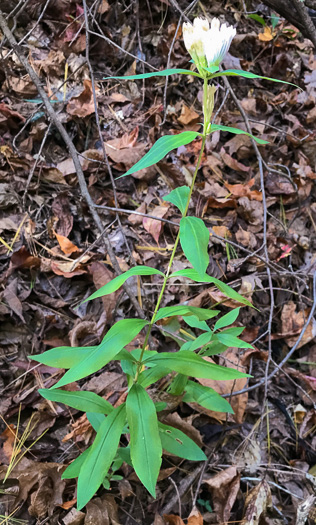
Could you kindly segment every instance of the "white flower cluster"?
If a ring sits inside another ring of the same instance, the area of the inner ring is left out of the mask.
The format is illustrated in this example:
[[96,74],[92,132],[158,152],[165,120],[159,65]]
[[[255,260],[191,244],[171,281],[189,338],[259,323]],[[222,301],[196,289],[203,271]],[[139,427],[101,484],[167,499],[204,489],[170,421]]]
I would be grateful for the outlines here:
[[221,25],[219,19],[213,18],[210,26],[207,20],[199,17],[194,19],[193,25],[190,23],[183,23],[183,36],[185,45],[193,60],[198,67],[218,67],[228,50],[233,39],[236,34],[236,29],[230,26],[225,23]]

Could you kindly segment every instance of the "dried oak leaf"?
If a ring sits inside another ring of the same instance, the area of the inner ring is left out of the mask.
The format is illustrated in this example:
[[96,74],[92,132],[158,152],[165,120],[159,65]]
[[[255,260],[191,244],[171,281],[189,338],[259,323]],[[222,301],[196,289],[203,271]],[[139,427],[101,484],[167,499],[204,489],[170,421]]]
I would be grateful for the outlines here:
[[240,486],[240,476],[237,471],[236,467],[232,466],[220,472],[213,477],[202,481],[207,484],[212,496],[214,510],[217,516],[218,522],[225,524],[229,521],[231,510],[235,502]]
[[220,153],[222,159],[227,166],[232,169],[239,172],[243,173],[247,173],[251,170],[251,166],[246,166],[238,161],[238,160],[232,157],[227,153],[226,153],[224,148],[222,146]]
[[[30,496],[31,504],[28,510],[30,515],[42,520],[47,515],[51,516],[56,507],[63,504],[63,494],[65,487],[65,481],[61,480],[61,475],[65,467],[56,463],[40,463],[27,459],[24,457],[14,468],[9,477],[10,480],[17,480],[19,487],[19,491],[17,496],[14,501],[15,507],[25,502]],[[0,467],[0,479],[4,479],[7,469],[4,467]]]
[[[290,348],[294,346],[299,336],[301,331],[305,324],[309,314],[309,309],[303,310],[296,312],[296,306],[294,302],[290,301],[283,307],[281,316],[282,326],[282,335]],[[311,341],[316,337],[316,322],[314,318],[313,318],[307,327],[305,331],[301,341],[297,347],[300,348]]]
[[[113,279],[113,273],[102,263],[97,261],[92,263],[89,267],[89,271],[92,276],[94,284],[97,290],[105,285]],[[120,295],[121,291],[117,289],[117,291],[109,295],[101,297],[106,315],[107,323],[111,322],[113,312],[114,312],[118,296]]]
[[84,525],[121,525],[118,516],[118,508],[113,495],[106,494],[99,498],[95,498],[89,502],[86,506],[87,513],[85,518]]
[[254,178],[253,178],[246,183],[242,184],[230,184],[226,182],[225,181],[225,186],[233,196],[240,197],[247,197],[251,200],[262,201],[262,193],[257,190],[253,190],[249,189],[254,185],[255,180]]
[[242,525],[258,525],[262,522],[262,518],[266,512],[268,508],[272,506],[272,500],[270,488],[267,482],[263,480],[247,494],[245,502],[244,520],[242,521]]
[[61,249],[66,256],[71,255],[71,254],[79,251],[79,248],[75,245],[66,237],[55,232],[54,232]]
[[[157,243],[158,245],[160,233],[162,232],[163,226],[163,222],[158,220],[147,217],[143,217],[143,225],[145,230],[149,232]],[[152,210],[151,214],[158,217],[163,218],[168,213],[169,207],[168,205],[160,205],[162,206],[157,206]]]
[[68,197],[66,191],[58,194],[56,198],[53,201],[52,206],[52,210],[55,216],[58,218],[58,222],[55,228],[58,235],[62,235],[67,238],[73,227],[73,217],[70,211],[70,206]]
[[[114,163],[116,168],[122,171],[126,171],[142,158],[147,149],[145,144],[137,142],[138,132],[138,126],[130,133],[125,133],[122,137],[108,141],[104,145],[107,154]],[[138,179],[149,178],[156,174],[156,169],[152,166],[141,170],[131,175]]]
[[2,433],[0,436],[0,440],[3,441],[2,447],[0,449],[0,463],[8,464],[9,463],[13,453],[15,440],[16,440],[16,433],[14,425],[10,424]]
[[184,104],[183,104],[181,109],[181,113],[179,118],[177,119],[179,123],[185,126],[196,123],[200,120],[200,115],[197,113],[191,108],[190,108]]
[[84,89],[78,96],[71,98],[67,106],[67,111],[69,115],[77,116],[82,118],[92,114],[95,110],[91,80],[85,78],[83,82],[84,86]]

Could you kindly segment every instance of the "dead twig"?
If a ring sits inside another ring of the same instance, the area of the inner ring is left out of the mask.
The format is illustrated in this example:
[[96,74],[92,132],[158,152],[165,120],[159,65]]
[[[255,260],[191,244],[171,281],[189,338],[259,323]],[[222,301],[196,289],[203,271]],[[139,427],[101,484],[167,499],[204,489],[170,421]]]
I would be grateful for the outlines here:
[[303,0],[293,0],[294,6],[298,14],[302,24],[303,24],[309,37],[313,44],[316,49],[316,29],[314,25]]

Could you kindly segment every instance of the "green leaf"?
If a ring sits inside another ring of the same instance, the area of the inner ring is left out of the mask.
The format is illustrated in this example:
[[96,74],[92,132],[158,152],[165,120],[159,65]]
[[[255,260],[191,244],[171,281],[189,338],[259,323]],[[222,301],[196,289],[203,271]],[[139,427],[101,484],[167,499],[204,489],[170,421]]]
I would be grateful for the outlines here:
[[78,510],[82,509],[94,495],[102,483],[107,473],[116,454],[120,438],[126,419],[126,412],[124,404],[113,410],[101,425],[88,455],[80,470],[77,489],[77,506]]
[[217,355],[226,351],[227,347],[228,346],[224,345],[218,341],[212,341],[209,345],[205,346],[205,347],[200,355],[206,356],[210,356]]
[[133,467],[133,465],[131,459],[130,451],[130,447],[126,446],[128,447],[119,447],[117,452],[119,456],[123,461],[132,467]]
[[228,297],[248,306],[253,307],[253,306],[249,301],[239,294],[229,286],[217,279],[206,274],[201,275],[193,269],[186,269],[184,270],[180,270],[173,273],[169,276],[169,278],[173,277],[182,276],[190,279],[196,282],[205,283],[211,283],[213,284]]
[[54,389],[65,385],[83,378],[97,371],[103,367],[116,356],[116,355],[123,347],[134,339],[134,338],[148,322],[141,319],[125,319],[119,321],[114,325],[110,329],[101,343],[81,361],[65,373],[65,374],[57,384],[51,388]]
[[131,457],[134,469],[138,477],[153,497],[155,497],[155,488],[161,464],[162,452],[162,447],[158,429],[157,415],[154,403],[141,385],[135,383],[129,392],[126,400],[127,418],[130,430],[130,441]]
[[101,425],[104,421],[105,420],[105,416],[97,413],[91,413],[89,412],[85,415],[87,415],[87,418],[90,423],[95,431],[98,432],[99,429]]
[[275,13],[272,13],[271,16],[271,24],[273,29],[275,29],[275,28],[279,22],[280,18],[280,17],[275,14]]
[[136,266],[116,277],[95,292],[81,303],[82,304],[90,300],[108,295],[114,292],[120,288],[126,281],[129,277],[134,276],[159,275],[164,276],[162,272],[154,268],[149,267],[145,266]]
[[246,135],[252,138],[259,144],[269,144],[269,142],[259,138],[245,131],[238,128],[236,128],[220,125],[212,124],[210,128],[209,133],[211,133],[218,130],[221,131],[226,131],[235,134],[239,135],[241,134]]
[[180,222],[180,242],[184,253],[189,261],[197,272],[202,275],[204,274],[209,263],[208,247],[209,237],[210,235],[208,230],[203,221],[198,217],[183,217]]
[[86,347],[57,347],[53,349],[47,351],[41,354],[33,356],[34,355],[29,356],[28,355],[29,359],[33,360],[51,367],[68,369],[74,366],[97,348],[97,346],[90,346]]
[[147,369],[140,374],[138,379],[138,383],[144,388],[146,388],[152,384],[156,382],[161,378],[169,374],[169,369],[158,366],[154,366],[151,368]]
[[234,412],[228,401],[219,395],[214,389],[204,386],[192,381],[188,381],[188,383],[185,389],[186,393],[183,399],[184,402],[195,402],[205,408],[213,411],[229,413],[234,413]]
[[82,466],[90,452],[91,448],[91,446],[90,446],[73,461],[65,470],[62,474],[61,479],[71,479],[76,478],[79,476],[80,470]]
[[245,329],[245,327],[229,327],[231,328],[227,328],[220,333],[224,334],[225,333],[230,334],[235,336],[239,336]]
[[188,186],[182,186],[173,190],[167,195],[162,199],[175,205],[180,211],[183,216],[184,214],[188,199],[189,199],[190,189]]
[[158,424],[161,441],[163,449],[181,458],[193,461],[205,461],[207,458],[203,451],[199,447],[194,441],[187,436],[181,431],[175,428],[168,425],[163,424],[159,422]]
[[192,352],[200,348],[210,342],[213,336],[213,332],[211,331],[207,331],[199,336],[195,339],[191,341],[189,341],[183,344],[181,348],[181,351],[188,351]]
[[219,329],[223,328],[232,324],[235,322],[238,316],[240,311],[240,307],[232,310],[222,317],[215,323],[214,330],[215,331]]
[[56,389],[52,390],[46,389],[39,389],[38,391],[43,398],[51,401],[63,403],[71,407],[84,412],[92,412],[104,414],[109,414],[113,410],[113,406],[107,401],[100,396],[92,392],[86,391],[69,391]]
[[243,348],[249,348],[253,349],[253,346],[239,339],[235,336],[228,333],[219,333],[214,335],[214,339],[215,338],[220,342],[228,347]]
[[159,76],[167,76],[175,74],[185,74],[195,76],[201,78],[201,76],[197,73],[193,71],[189,70],[181,69],[164,69],[166,70],[152,72],[148,73],[134,75],[128,76],[120,76],[108,77],[104,77],[103,80],[115,79],[128,80],[137,80],[149,78]]
[[232,368],[227,368],[208,362],[201,357],[189,351],[180,350],[180,351],[173,353],[163,352],[144,361],[144,366],[148,363],[155,364],[161,366],[188,376],[220,380],[229,380],[244,377],[252,377],[247,374],[238,371]]
[[192,328],[195,328],[209,332],[211,331],[211,330],[205,321],[200,321],[194,316],[185,316],[184,319],[183,319],[186,324]]
[[183,394],[183,393],[188,381],[188,376],[181,374],[178,373],[174,378],[169,387],[168,391],[170,394],[178,396]]
[[219,67],[216,65],[212,65],[209,67],[209,71],[212,73],[217,73],[215,72],[219,71]]
[[264,19],[260,16],[256,14],[250,14],[246,16],[248,17],[246,18],[252,19],[256,21],[261,24],[261,25],[265,27],[266,25],[266,23]]
[[166,307],[159,309],[155,318],[155,322],[161,319],[170,317],[175,316],[184,316],[188,315],[197,317],[198,320],[202,321],[210,319],[216,316],[220,311],[206,309],[184,305],[178,305],[174,306]]
[[196,137],[201,135],[200,133],[192,131],[186,131],[175,135],[166,135],[159,138],[149,151],[144,155],[144,157],[133,166],[123,175],[119,178],[132,174],[140,170],[151,166],[155,164],[161,160],[167,154],[172,150],[181,146],[188,144],[193,141]]
[[[257,75],[248,71],[245,71],[237,69],[237,70],[232,69],[230,70],[226,70],[216,73],[212,74],[211,78],[214,78],[222,76],[238,76],[251,79],[255,78],[268,80],[270,81],[282,83],[294,86],[295,87],[301,89],[300,87],[292,83],[273,78]],[[204,68],[207,70],[211,72],[209,68]]]

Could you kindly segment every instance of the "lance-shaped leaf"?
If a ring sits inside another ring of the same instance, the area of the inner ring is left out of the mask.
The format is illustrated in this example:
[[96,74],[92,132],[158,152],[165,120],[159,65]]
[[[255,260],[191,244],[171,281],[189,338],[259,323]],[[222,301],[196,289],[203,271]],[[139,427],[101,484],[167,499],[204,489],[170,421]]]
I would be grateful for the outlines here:
[[165,376],[168,375],[169,371],[168,369],[160,367],[161,366],[154,366],[151,368],[149,368],[145,370],[139,375],[138,382],[143,388],[146,388],[160,379]]
[[173,427],[164,424],[159,422],[158,424],[161,441],[163,449],[181,458],[193,461],[205,461],[207,458],[204,453],[195,442],[181,431]]
[[197,328],[204,331],[211,331],[211,330],[208,326],[205,321],[200,321],[194,316],[187,316],[183,318],[183,319],[186,324],[192,328]]
[[200,133],[192,131],[186,131],[175,135],[166,135],[158,139],[152,147],[144,156],[144,157],[133,166],[123,175],[119,178],[132,174],[140,170],[151,166],[155,164],[161,160],[168,153],[172,150],[181,146],[186,145],[193,141],[197,136],[201,135]]
[[126,414],[125,405],[122,405],[113,410],[100,426],[93,444],[87,457],[80,469],[78,480],[77,495],[77,506],[78,510],[84,507],[93,496],[100,486],[109,469],[116,454],[120,438],[126,419]]
[[235,308],[223,316],[215,323],[214,330],[215,331],[219,329],[224,328],[234,323],[236,320],[239,314],[240,310],[240,308]]
[[48,389],[39,389],[38,392],[44,398],[51,401],[63,403],[71,407],[84,412],[89,412],[105,414],[109,414],[113,410],[113,406],[107,401],[100,396],[92,392],[86,391],[69,391],[57,389],[52,390]]
[[210,342],[213,337],[213,332],[211,331],[206,331],[208,332],[202,334],[195,339],[191,341],[188,341],[182,345],[181,350],[181,351],[186,350],[184,351],[188,350],[192,352],[200,348]]
[[156,71],[152,72],[127,76],[104,77],[103,80],[115,79],[126,80],[138,80],[145,79],[158,76],[162,76],[163,77],[175,74],[180,74],[196,76],[201,78],[201,76],[197,73],[193,71],[182,69],[164,69],[166,70]]
[[[300,87],[292,83],[278,79],[274,78],[267,77],[255,74],[251,72],[237,69],[236,70],[232,69],[228,70],[225,70],[217,73],[213,73],[211,77],[209,78],[214,78],[222,76],[238,76],[246,78],[254,79],[254,78],[267,80],[275,82],[282,83],[294,86],[295,87],[301,89]],[[213,72],[208,68],[204,68],[210,72]]]
[[221,131],[227,131],[231,133],[239,135],[242,134],[246,135],[250,137],[255,140],[258,144],[268,144],[269,142],[259,138],[253,135],[238,128],[231,127],[220,125],[218,125],[212,124],[210,128],[209,133],[211,133],[218,130]]
[[175,205],[180,211],[183,216],[185,211],[190,192],[190,188],[187,186],[182,186],[173,190],[167,195],[162,199]]
[[87,301],[107,295],[111,294],[120,288],[125,282],[129,277],[134,276],[159,275],[164,276],[162,272],[154,268],[149,267],[145,266],[136,266],[116,277],[95,292],[85,300],[82,304]]
[[158,427],[157,415],[154,403],[141,385],[135,383],[132,387],[127,397],[126,404],[127,418],[130,431],[130,444],[131,458],[136,474],[153,497],[155,497],[155,488],[161,464],[162,456],[162,447]]
[[201,357],[189,351],[183,351],[181,350],[174,353],[162,352],[153,357],[151,357],[144,361],[144,365],[153,364],[161,366],[188,376],[200,378],[205,378],[219,380],[229,380],[244,377],[252,377],[232,368],[227,368],[208,362]]
[[155,318],[155,321],[173,316],[195,316],[198,320],[203,321],[210,319],[216,316],[220,312],[217,310],[212,310],[195,307],[190,306],[186,305],[177,305],[175,306],[165,307],[159,309]]
[[34,355],[27,356],[31,359],[38,362],[52,367],[69,369],[77,364],[97,348],[97,346],[90,346],[86,347],[57,347],[38,355]]
[[196,282],[205,283],[211,283],[213,284],[228,297],[248,306],[253,307],[251,303],[228,285],[215,278],[208,275],[207,274],[201,275],[194,269],[186,269],[184,270],[180,270],[173,273],[168,278],[180,276],[186,277]]
[[248,348],[253,349],[253,346],[248,343],[239,339],[235,336],[228,333],[218,333],[214,335],[214,339],[217,339],[220,343],[224,344],[228,347],[243,348]]
[[195,402],[207,409],[219,412],[234,413],[234,412],[228,401],[219,395],[214,389],[204,386],[189,380],[185,388],[186,393],[183,399],[184,402]]
[[54,389],[65,385],[83,378],[99,370],[115,357],[120,351],[126,345],[135,337],[148,322],[140,319],[123,319],[125,320],[118,321],[108,332],[102,342],[98,346],[76,365],[66,372],[65,374],[57,384],[52,387]]
[[203,221],[198,217],[183,217],[180,222],[180,241],[183,251],[187,258],[194,268],[199,274],[204,274],[209,263],[208,247],[209,237],[209,232]]
[[[92,352],[96,350],[99,346],[88,346],[86,347],[57,347],[53,349],[47,351],[42,354],[34,356],[29,356],[29,358],[49,366],[56,368],[61,368],[68,369],[78,364],[79,363]],[[124,359],[132,362],[134,361],[130,353],[123,349],[112,359],[116,360],[120,360]]]

